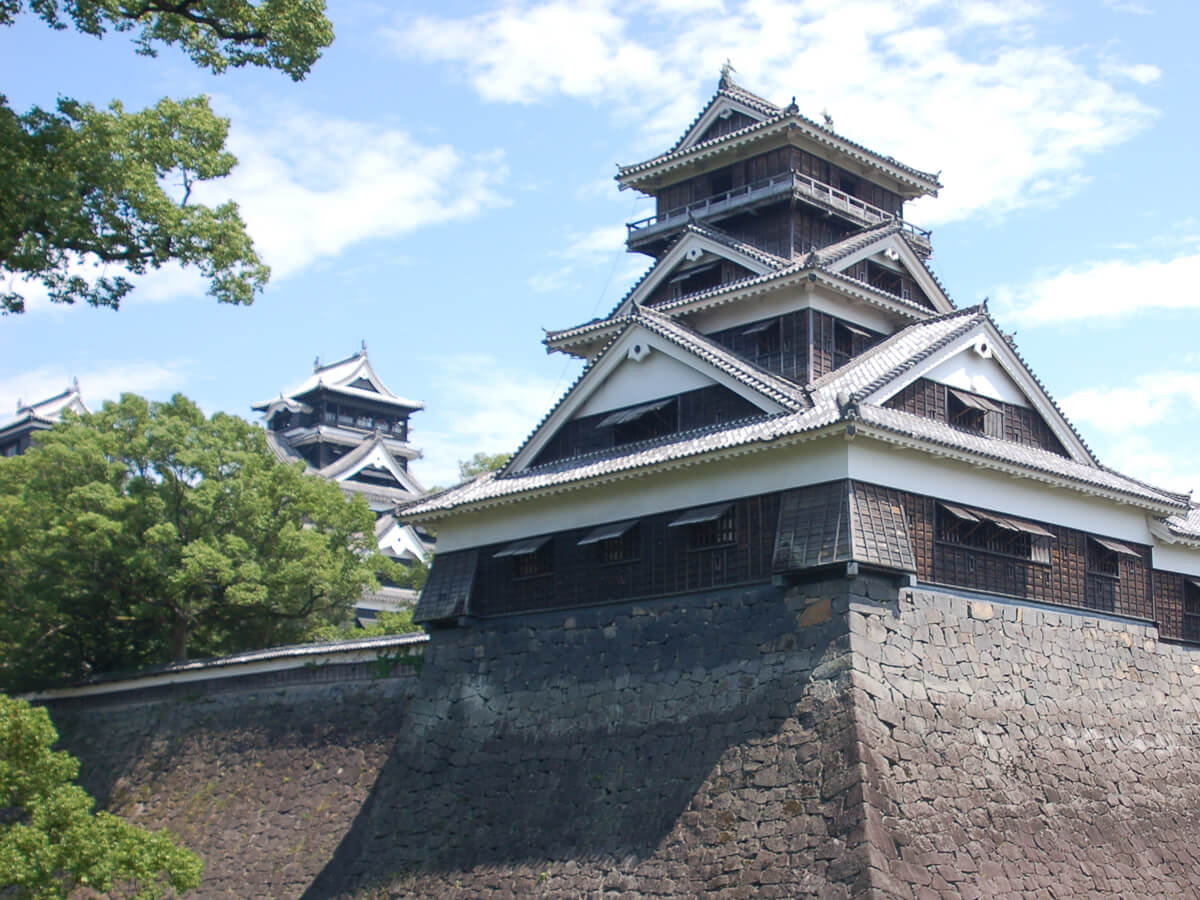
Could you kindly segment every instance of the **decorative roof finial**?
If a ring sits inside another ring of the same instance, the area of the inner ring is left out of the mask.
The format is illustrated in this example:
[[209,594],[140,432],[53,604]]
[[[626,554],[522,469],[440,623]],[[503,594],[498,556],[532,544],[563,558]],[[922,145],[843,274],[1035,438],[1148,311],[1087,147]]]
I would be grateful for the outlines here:
[[366,355],[367,349],[367,343],[364,338],[361,341],[361,355]]
[[736,71],[732,65],[728,57],[721,67],[720,74],[719,88],[726,88],[733,85],[732,73]]
[[824,126],[830,130],[834,130],[834,120],[827,108],[822,110],[821,114],[824,122]]
[[320,359],[319,355],[314,358],[313,368],[314,373],[320,369]]
[[796,99],[794,94],[791,99],[791,103],[789,105],[784,111],[789,114],[797,114],[799,110]]

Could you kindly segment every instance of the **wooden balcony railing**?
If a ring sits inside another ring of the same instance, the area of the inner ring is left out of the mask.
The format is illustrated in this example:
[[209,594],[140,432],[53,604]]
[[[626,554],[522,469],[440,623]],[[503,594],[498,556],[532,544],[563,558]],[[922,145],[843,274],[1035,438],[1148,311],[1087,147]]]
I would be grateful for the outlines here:
[[629,240],[640,240],[684,223],[690,218],[709,218],[785,194],[802,197],[831,212],[838,213],[861,225],[868,226],[899,220],[905,230],[923,244],[928,245],[930,232],[910,224],[893,214],[824,183],[796,171],[791,171],[746,184],[689,204],[627,224]]

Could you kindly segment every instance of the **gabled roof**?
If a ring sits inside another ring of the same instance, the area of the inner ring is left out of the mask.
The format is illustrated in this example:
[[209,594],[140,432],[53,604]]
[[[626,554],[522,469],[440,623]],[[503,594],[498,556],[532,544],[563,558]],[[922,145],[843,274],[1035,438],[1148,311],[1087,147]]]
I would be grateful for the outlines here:
[[350,479],[359,472],[373,464],[378,464],[389,472],[408,492],[418,495],[424,493],[424,489],[408,471],[398,463],[385,438],[379,434],[375,434],[363,442],[357,447],[317,471],[322,477],[342,483]]
[[82,400],[78,381],[76,378],[65,390],[51,397],[29,404],[18,401],[15,414],[12,418],[0,425],[0,434],[23,426],[36,423],[45,426],[53,425],[61,420],[64,412],[68,411],[85,416],[90,412]]
[[640,334],[661,338],[693,366],[709,375],[715,383],[731,387],[768,412],[799,409],[808,404],[803,391],[790,381],[748,362],[689,328],[649,309],[634,305],[630,314],[611,321],[617,330],[606,346],[584,368],[580,375],[514,454],[503,470],[507,474],[526,468],[534,456],[615,368],[624,363],[626,346]]
[[[654,305],[655,314],[676,318],[738,301],[750,296],[814,280],[850,298],[912,320],[925,318],[932,314],[929,308],[913,300],[900,297],[847,275],[841,269],[848,267],[853,254],[866,248],[882,249],[886,247],[905,248],[898,251],[910,271],[926,291],[938,314],[952,312],[955,304],[921,258],[906,241],[901,226],[896,223],[884,223],[864,230],[797,260],[789,262],[775,256],[768,271],[726,283]],[[563,350],[581,343],[593,344],[599,338],[609,337],[616,332],[635,303],[635,296],[658,268],[657,262],[618,304],[608,318],[599,319],[571,328],[547,332],[544,341],[548,351]],[[703,226],[688,225],[689,232],[715,238],[718,230]]]
[[[905,185],[909,195],[936,194],[941,185],[936,174],[925,172],[899,162],[892,157],[879,154],[800,114],[794,105],[781,109],[741,88],[734,91],[727,87],[722,87],[678,143],[666,153],[642,162],[618,167],[617,181],[623,187],[634,187],[656,174],[676,169],[765,136],[794,132],[840,156],[852,159],[890,177],[898,186]],[[742,103],[757,112],[762,120],[722,136],[693,144],[686,144],[688,138],[697,136],[697,129],[707,125],[704,117],[717,103]]]
[[687,254],[695,249],[708,252],[743,266],[759,276],[791,266],[791,261],[764,251],[713,226],[689,223],[681,231],[667,249],[621,300],[610,314],[609,318],[627,314],[633,304],[642,304],[665,278],[687,261]]
[[700,111],[684,133],[668,152],[674,152],[692,145],[713,123],[726,110],[733,110],[741,112],[758,121],[777,116],[783,113],[782,109],[769,101],[737,85],[727,72],[722,74],[717,90],[704,108]]
[[[323,366],[318,360],[314,363],[313,374],[299,385],[273,399],[254,404],[252,408],[267,415],[280,407],[280,401],[297,400],[321,388],[360,399],[416,410],[425,408],[421,402],[406,399],[390,391],[375,372],[368,359],[365,341],[360,350],[352,356]],[[360,381],[370,387],[354,386]]]
[[[555,493],[693,463],[700,457],[719,459],[732,453],[740,455],[847,431],[853,425],[859,434],[1065,488],[1119,499],[1165,515],[1176,509],[1189,518],[1171,524],[1181,532],[1190,526],[1200,530],[1200,514],[1190,513],[1190,497],[1151,486],[1100,466],[981,306],[927,319],[907,327],[810,386],[800,407],[764,417],[710,427],[534,466],[513,466],[403,506],[402,515],[421,521],[436,519],[456,509],[507,502],[516,497]],[[981,334],[991,341],[1003,365],[1052,427],[1072,457],[975,433],[881,405],[931,366],[969,346]],[[618,346],[618,337],[586,369],[580,380]],[[642,309],[638,317],[660,327],[667,319]],[[709,344],[711,353],[719,349],[693,331],[687,340]]]

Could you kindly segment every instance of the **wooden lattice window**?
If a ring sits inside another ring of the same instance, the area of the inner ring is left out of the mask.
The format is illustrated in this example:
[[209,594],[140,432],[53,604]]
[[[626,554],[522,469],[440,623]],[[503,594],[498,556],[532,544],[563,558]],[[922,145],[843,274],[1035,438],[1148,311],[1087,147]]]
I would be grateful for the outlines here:
[[638,559],[640,545],[638,524],[634,519],[595,527],[577,542],[581,546],[594,546],[600,562],[606,564],[626,562]]
[[947,391],[947,416],[949,424],[962,429],[994,437],[1003,438],[1003,408],[998,404],[980,395],[950,387]]
[[[939,503],[937,518],[937,539],[942,542],[1035,561],[1034,549],[1034,537],[1048,543],[1049,537],[1031,532],[1032,526],[1026,525],[1022,528],[1013,520],[1000,516],[990,515],[949,503]],[[1048,544],[1044,561],[1048,562]]]
[[596,428],[612,427],[613,444],[620,445],[650,439],[672,433],[678,430],[678,399],[671,397],[617,411],[606,416],[597,423]]
[[726,503],[692,509],[686,512],[671,522],[669,527],[686,527],[688,531],[688,546],[690,550],[702,550],[730,545],[736,543],[736,529],[735,508],[732,503]]
[[1089,538],[1087,542],[1087,555],[1086,564],[1088,573],[1116,578],[1120,577],[1120,560],[1121,552],[1114,546],[1116,542],[1107,541],[1102,539]]
[[513,577],[519,579],[536,577],[550,574],[553,570],[553,542],[549,535],[540,537],[520,540],[509,544],[494,554],[494,558],[510,557],[513,561]]
[[1184,640],[1193,641],[1200,641],[1200,581],[1184,578],[1182,625],[1182,636]]

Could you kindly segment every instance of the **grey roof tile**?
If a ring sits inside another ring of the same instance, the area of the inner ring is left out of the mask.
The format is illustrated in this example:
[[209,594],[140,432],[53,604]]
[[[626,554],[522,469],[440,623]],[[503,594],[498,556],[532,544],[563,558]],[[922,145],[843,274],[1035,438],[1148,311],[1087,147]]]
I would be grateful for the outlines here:
[[[742,446],[763,445],[790,436],[816,431],[845,419],[840,398],[855,400],[852,413],[859,421],[885,431],[1045,475],[1053,476],[1162,505],[1190,508],[1189,497],[1146,484],[1099,465],[1075,461],[1052,452],[981,435],[901,411],[864,403],[863,398],[890,382],[989,317],[981,305],[928,319],[902,330],[811,385],[805,394],[789,383],[783,384],[798,401],[802,394],[807,403],[794,411],[706,428],[513,472],[492,473],[403,507],[403,513],[419,515],[649,467]],[[743,378],[758,391],[767,388],[762,373],[695,332],[651,311],[642,310],[638,315],[625,317],[627,322],[637,321],[694,352],[700,353],[734,377]],[[1180,529],[1195,528],[1200,534],[1200,515],[1189,514],[1187,518],[1167,525]],[[581,379],[612,346],[612,341],[581,374]]]

